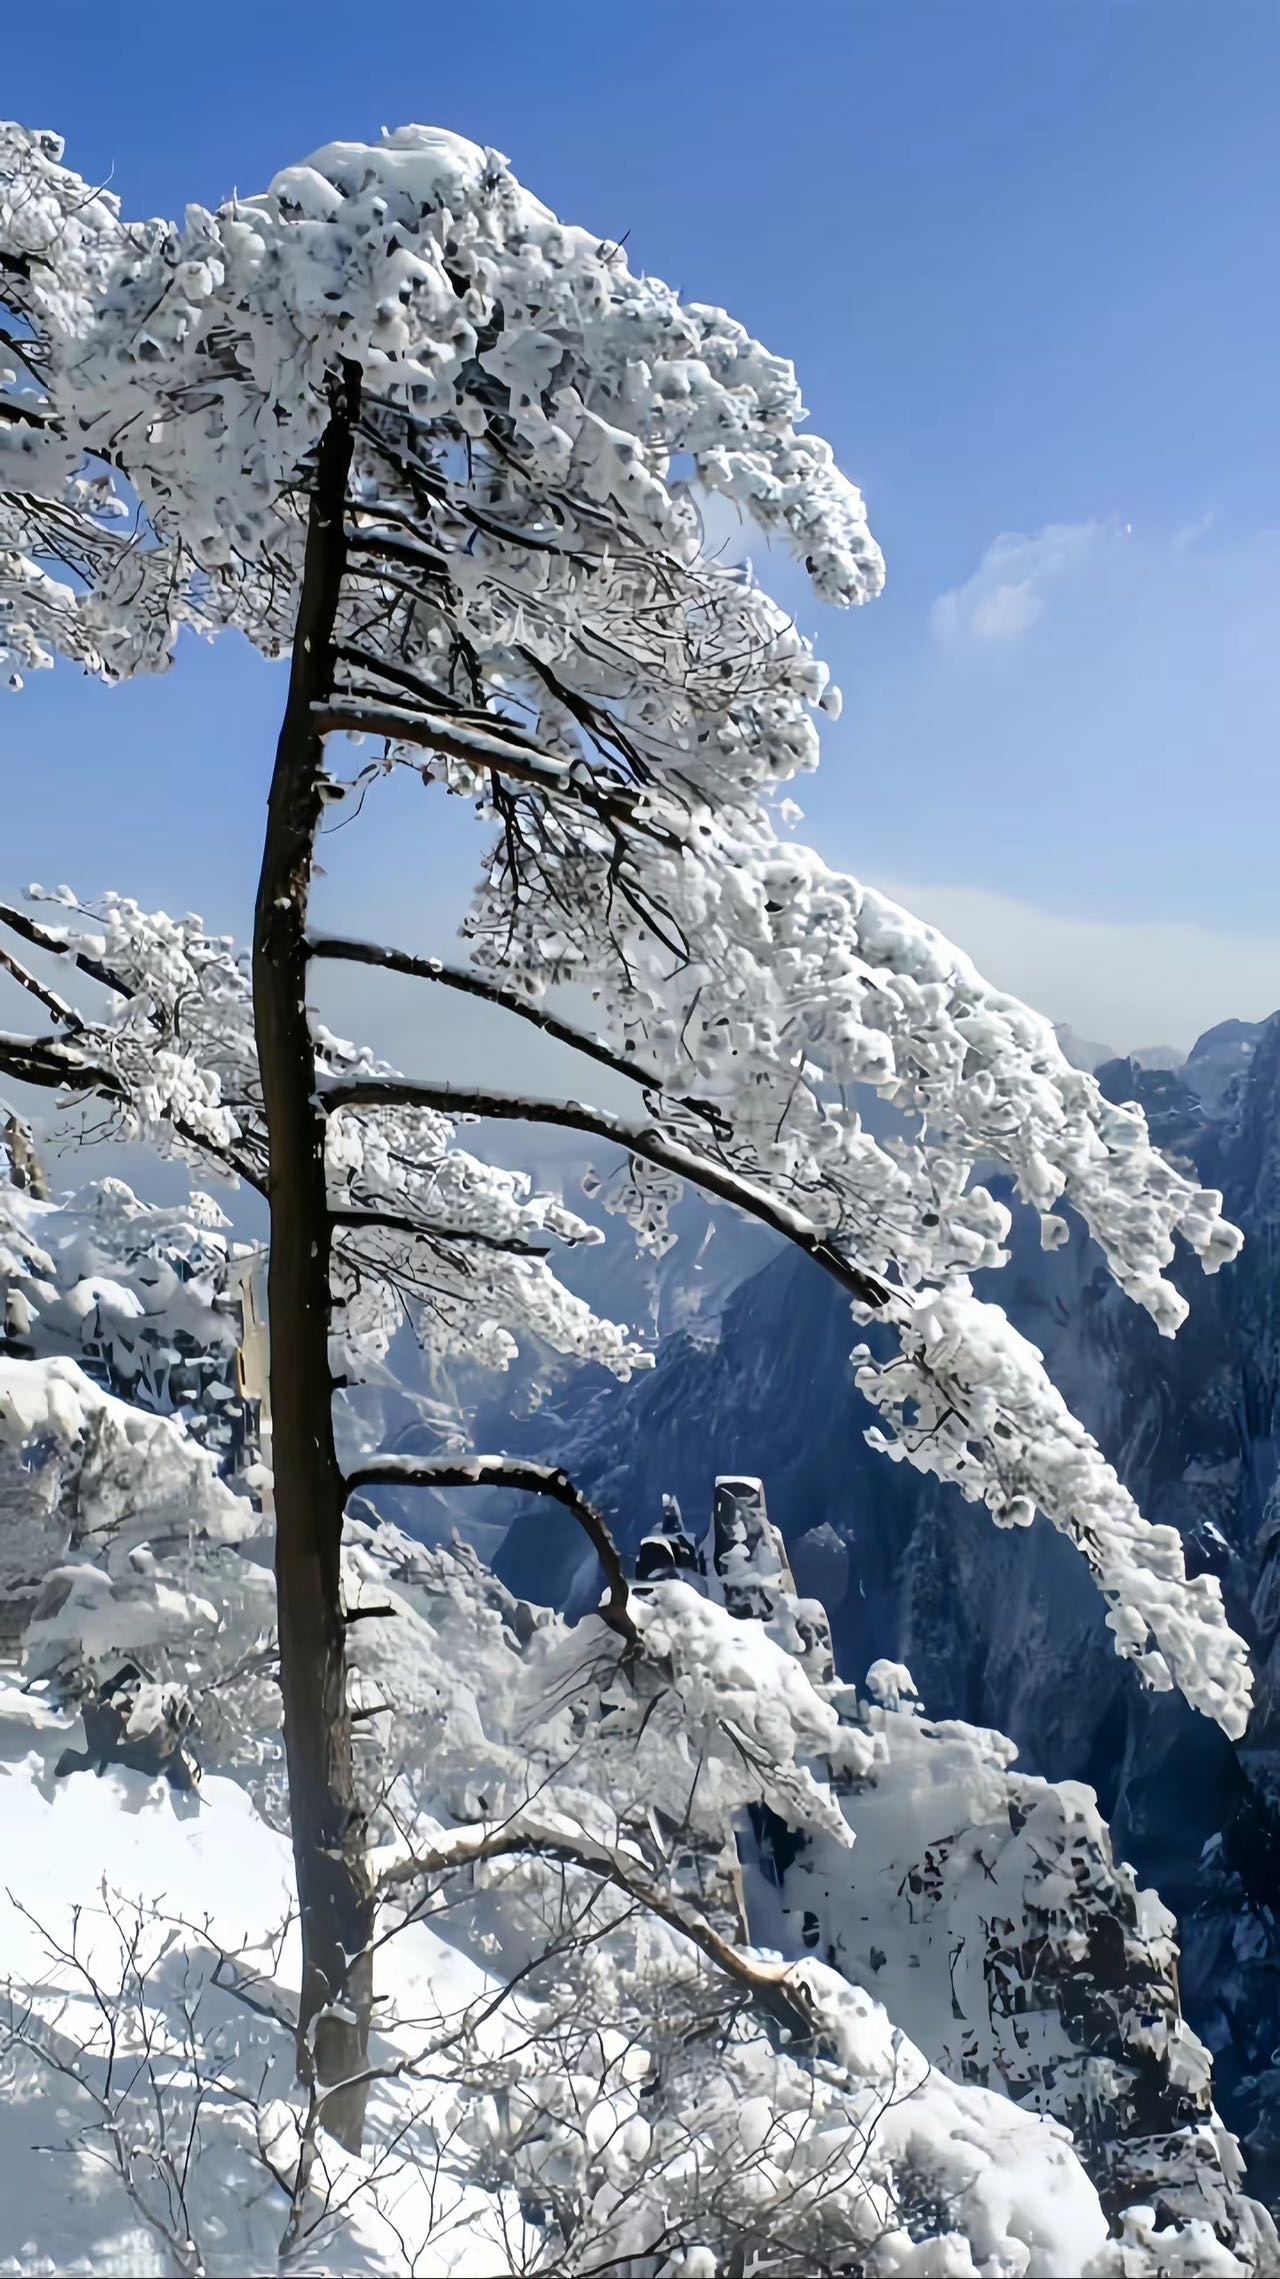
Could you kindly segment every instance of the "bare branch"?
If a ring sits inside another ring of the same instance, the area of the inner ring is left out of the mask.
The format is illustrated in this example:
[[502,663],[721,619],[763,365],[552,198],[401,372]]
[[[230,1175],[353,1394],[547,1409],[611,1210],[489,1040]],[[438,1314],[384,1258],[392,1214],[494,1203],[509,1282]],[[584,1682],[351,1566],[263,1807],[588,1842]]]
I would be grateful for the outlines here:
[[573,1515],[590,1540],[608,1584],[608,1598],[601,1615],[630,1644],[639,1644],[639,1634],[629,1610],[629,1588],[607,1520],[586,1498],[562,1468],[502,1456],[480,1455],[454,1460],[417,1460],[392,1456],[372,1460],[346,1475],[348,1492],[378,1484],[428,1488],[447,1487],[505,1487],[552,1497]]

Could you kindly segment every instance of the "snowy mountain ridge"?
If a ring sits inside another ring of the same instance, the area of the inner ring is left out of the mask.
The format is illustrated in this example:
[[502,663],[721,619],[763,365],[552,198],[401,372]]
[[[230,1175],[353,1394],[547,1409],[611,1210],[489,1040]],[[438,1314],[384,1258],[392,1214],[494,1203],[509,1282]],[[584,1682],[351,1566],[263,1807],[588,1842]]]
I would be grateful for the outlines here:
[[[1036,1345],[1151,1517],[1177,1526],[1192,1563],[1221,1574],[1232,1616],[1252,1642],[1260,1696],[1246,1743],[1233,1749],[1175,1701],[1153,1699],[1127,1684],[1080,1569],[1041,1521],[1026,1538],[992,1534],[983,1517],[937,1485],[881,1463],[863,1444],[866,1414],[850,1380],[848,1310],[803,1259],[781,1255],[728,1296],[713,1343],[672,1337],[651,1376],[623,1389],[587,1381],[566,1386],[545,1411],[515,1426],[516,1444],[531,1453],[554,1446],[634,1540],[666,1492],[704,1509],[718,1468],[761,1474],[802,1587],[829,1605],[839,1666],[856,1673],[882,1652],[908,1663],[933,1711],[1011,1734],[1031,1767],[1095,1786],[1122,1850],[1156,1883],[1183,1923],[1183,1995],[1217,2053],[1220,2094],[1275,2193],[1280,2194],[1280,2019],[1273,1988],[1273,1898],[1280,1851],[1280,1569],[1280,1332],[1270,1260],[1280,1221],[1280,1016],[1265,1024],[1225,1022],[1201,1038],[1178,1070],[1104,1063],[1100,1079],[1112,1097],[1140,1099],[1158,1140],[1218,1187],[1247,1238],[1242,1257],[1208,1284],[1177,1271],[1192,1307],[1179,1338],[1164,1342],[1116,1298],[1083,1242],[1046,1254],[1025,1222],[994,1294]],[[571,1606],[592,1586],[569,1532],[514,1512],[499,1567],[517,1590],[537,1575]]]

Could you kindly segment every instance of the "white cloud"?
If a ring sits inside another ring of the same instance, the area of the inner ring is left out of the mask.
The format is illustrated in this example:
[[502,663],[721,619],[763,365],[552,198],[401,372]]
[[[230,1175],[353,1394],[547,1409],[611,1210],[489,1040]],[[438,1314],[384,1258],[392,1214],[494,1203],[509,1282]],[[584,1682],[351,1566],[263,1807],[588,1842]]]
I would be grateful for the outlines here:
[[1118,525],[1094,521],[1049,526],[1035,534],[1005,533],[991,543],[970,580],[940,597],[932,611],[934,637],[947,648],[970,642],[1007,642],[1017,640],[1041,619],[1053,589],[1084,574],[1100,551],[1129,534]]
[[1122,1052],[1165,1043],[1187,1050],[1199,1034],[1226,1018],[1263,1019],[1280,1007],[1280,935],[1229,933],[1188,922],[1107,920],[1066,916],[988,890],[961,885],[884,884],[884,890],[962,946],[989,980],[1091,1039]]
[[[1211,1021],[1241,1011],[1244,995],[1280,1000],[1270,960],[1252,976],[1229,945],[1255,936],[1260,959],[1279,929],[1274,851],[1280,831],[1280,528],[1239,529],[1187,518],[1183,528],[1127,530],[1120,520],[1056,524],[1032,536],[997,541],[968,582],[923,614],[915,641],[905,629],[882,668],[867,629],[859,626],[832,658],[851,700],[807,805],[810,832],[829,859],[864,875],[963,882],[1028,905],[1122,927],[1117,943],[1164,940],[1163,928],[1206,930],[1209,970],[1221,977],[1222,995],[1205,1009]],[[1186,982],[1197,1009],[1206,1005],[1200,971],[1192,964]],[[1170,1025],[1186,1036],[1200,1011]]]

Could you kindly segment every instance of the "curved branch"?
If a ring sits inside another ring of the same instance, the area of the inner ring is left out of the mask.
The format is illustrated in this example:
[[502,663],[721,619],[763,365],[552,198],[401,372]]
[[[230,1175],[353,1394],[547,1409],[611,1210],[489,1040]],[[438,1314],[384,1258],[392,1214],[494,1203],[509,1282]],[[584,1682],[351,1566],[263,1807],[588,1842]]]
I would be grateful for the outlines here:
[[805,1215],[730,1169],[711,1160],[653,1126],[642,1126],[574,1101],[540,1100],[412,1079],[360,1078],[328,1081],[321,1091],[321,1104],[328,1113],[350,1108],[386,1106],[430,1108],[447,1114],[545,1123],[571,1129],[613,1144],[681,1178],[750,1215],[806,1253],[835,1278],[858,1303],[883,1316],[898,1318],[910,1307],[906,1295],[852,1263]]
[[420,1487],[497,1486],[545,1495],[559,1502],[577,1521],[592,1544],[608,1585],[608,1598],[601,1617],[631,1645],[639,1644],[639,1633],[629,1610],[629,1588],[608,1523],[561,1468],[507,1457],[487,1455],[457,1459],[421,1461],[390,1456],[372,1460],[345,1475],[348,1492],[374,1485]]
[[610,1884],[686,1937],[713,1965],[751,1996],[794,2038],[810,2039],[815,2025],[814,2008],[794,1963],[771,1963],[748,1956],[656,1886],[634,1873],[629,1862],[610,1848],[520,1831],[519,1825],[493,1830],[461,1831],[456,1845],[419,1853],[384,1869],[377,1881],[380,1895],[419,1879],[451,1873],[471,1865],[504,1858],[539,1857],[575,1867]]
[[[362,964],[429,981],[479,999],[517,1016],[549,1037],[621,1077],[656,1095],[667,1090],[660,1075],[614,1051],[607,1044],[512,990],[471,969],[345,937],[312,936],[308,945],[312,957]],[[676,1104],[708,1122],[722,1136],[728,1136],[728,1127],[720,1111],[711,1104],[681,1095]]]
[[21,911],[5,903],[0,903],[0,922],[29,944],[57,958],[65,960],[69,957],[78,970],[116,995],[130,999],[135,992],[125,979],[90,953],[72,946],[53,929],[47,928]]

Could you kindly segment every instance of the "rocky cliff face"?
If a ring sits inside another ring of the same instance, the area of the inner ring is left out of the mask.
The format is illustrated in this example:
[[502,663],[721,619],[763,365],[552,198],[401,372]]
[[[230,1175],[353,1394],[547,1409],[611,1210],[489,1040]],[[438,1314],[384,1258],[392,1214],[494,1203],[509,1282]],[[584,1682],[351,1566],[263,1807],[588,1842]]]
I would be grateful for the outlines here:
[[[712,1335],[672,1335],[653,1373],[623,1388],[576,1380],[515,1429],[524,1448],[554,1453],[613,1511],[633,1548],[670,1492],[690,1511],[708,1509],[716,1473],[760,1474],[789,1548],[798,1588],[827,1604],[840,1670],[855,1679],[880,1655],[907,1663],[933,1713],[1008,1732],[1031,1771],[1089,1782],[1113,1825],[1117,1847],[1181,1916],[1185,2006],[1217,2054],[1219,2100],[1249,2143],[1255,2179],[1280,2191],[1280,1827],[1280,1015],[1263,1026],[1229,1022],[1208,1035],[1179,1070],[1111,1061],[1098,1072],[1112,1096],[1141,1099],[1160,1141],[1219,1187],[1248,1239],[1243,1258],[1212,1281],[1185,1270],[1192,1319],[1172,1344],[1118,1294],[1082,1238],[1054,1255],[1040,1251],[1032,1226],[1019,1228],[1014,1262],[988,1290],[1042,1350],[1063,1392],[1099,1438],[1150,1518],[1180,1528],[1191,1566],[1220,1573],[1234,1620],[1256,1649],[1260,1700],[1250,1736],[1239,1750],[1177,1700],[1143,1694],[1113,1652],[1098,1600],[1076,1555],[1045,1526],[1003,1535],[952,1490],[885,1463],[863,1444],[867,1413],[850,1380],[851,1322],[838,1292],[802,1257],[780,1254],[730,1295]],[[576,1541],[539,1510],[515,1515],[499,1563],[513,1589],[571,1603],[594,1593]],[[497,1403],[489,1436],[514,1437]]]

